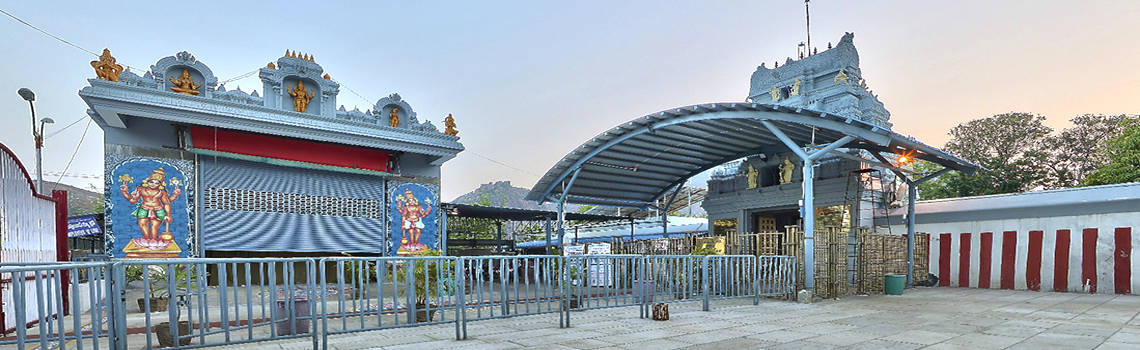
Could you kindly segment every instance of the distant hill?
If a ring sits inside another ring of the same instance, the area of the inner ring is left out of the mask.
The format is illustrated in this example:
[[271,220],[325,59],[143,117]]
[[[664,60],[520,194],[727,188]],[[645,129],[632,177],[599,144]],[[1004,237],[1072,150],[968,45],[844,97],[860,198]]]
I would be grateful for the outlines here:
[[104,199],[103,193],[99,193],[89,189],[85,189],[65,184],[48,181],[44,181],[43,194],[50,196],[52,190],[63,190],[67,191],[69,216],[85,214],[89,214],[97,212],[102,213],[104,206]]
[[[535,210],[557,211],[557,203],[547,203],[540,206],[536,202],[524,199],[530,190],[525,188],[511,186],[510,181],[499,181],[481,185],[480,187],[470,192],[456,198],[450,202],[456,204],[487,205],[486,206]],[[566,212],[577,212],[579,205],[568,204],[564,207]]]

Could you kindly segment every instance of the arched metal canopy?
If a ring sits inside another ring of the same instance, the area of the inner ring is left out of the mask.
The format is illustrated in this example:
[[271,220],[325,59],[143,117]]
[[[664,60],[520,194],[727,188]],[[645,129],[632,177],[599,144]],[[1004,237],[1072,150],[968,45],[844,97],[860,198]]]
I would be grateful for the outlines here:
[[[799,148],[843,142],[829,148],[865,149],[875,154],[884,153],[901,154],[939,164],[948,169],[971,174],[980,166],[901,134],[842,115],[768,103],[711,103],[672,109],[648,115],[620,125],[598,135],[568,154],[551,168],[532,189],[526,198],[542,202],[563,200],[567,203],[593,204],[640,208],[646,208],[691,177],[726,162],[761,153],[771,154],[790,151],[804,151],[787,146],[789,140]],[[896,168],[884,158],[878,157],[884,167]]]

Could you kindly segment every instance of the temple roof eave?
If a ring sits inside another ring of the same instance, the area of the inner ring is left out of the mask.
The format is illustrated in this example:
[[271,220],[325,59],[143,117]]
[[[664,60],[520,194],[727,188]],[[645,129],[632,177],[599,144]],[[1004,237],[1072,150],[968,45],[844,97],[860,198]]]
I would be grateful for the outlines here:
[[90,79],[91,86],[81,89],[78,93],[94,112],[93,116],[101,126],[125,128],[126,124],[120,114],[174,122],[304,139],[434,156],[441,162],[454,157],[465,148],[456,137],[443,134],[382,126],[350,121],[329,119],[300,113],[277,110],[255,105],[184,95]]

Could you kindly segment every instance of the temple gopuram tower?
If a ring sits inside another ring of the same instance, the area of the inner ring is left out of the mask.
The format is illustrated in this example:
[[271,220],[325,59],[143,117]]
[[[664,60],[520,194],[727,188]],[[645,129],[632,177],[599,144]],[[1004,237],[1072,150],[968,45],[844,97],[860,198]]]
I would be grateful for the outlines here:
[[[866,85],[859,67],[859,57],[853,42],[854,35],[847,32],[835,46],[797,60],[789,59],[770,68],[762,64],[752,73],[748,98],[752,102],[771,103],[820,111],[850,117],[886,129],[891,129],[890,114]],[[709,216],[714,235],[722,236],[739,233],[782,232],[788,226],[797,225],[804,214],[799,211],[803,188],[803,174],[798,157],[791,153],[763,153],[717,167],[709,183],[709,193],[703,205]],[[870,154],[855,149],[824,156],[815,163],[815,198],[817,227],[838,226],[845,228],[885,226],[886,209],[892,200],[890,182],[894,176],[885,169],[876,169],[862,160]]]

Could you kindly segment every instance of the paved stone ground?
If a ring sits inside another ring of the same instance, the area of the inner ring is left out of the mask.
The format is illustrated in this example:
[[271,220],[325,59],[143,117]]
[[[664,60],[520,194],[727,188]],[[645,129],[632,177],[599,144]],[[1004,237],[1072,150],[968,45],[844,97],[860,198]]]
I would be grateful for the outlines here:
[[[340,350],[369,349],[646,349],[892,349],[1140,349],[1140,296],[1127,296],[952,288],[919,288],[898,296],[855,296],[806,304],[766,300],[755,306],[747,299],[714,301],[709,312],[701,311],[699,302],[671,304],[671,321],[640,320],[638,307],[629,307],[572,312],[572,328],[558,328],[558,314],[551,314],[469,322],[467,340],[455,341],[455,326],[450,324],[384,330],[329,336],[329,348]],[[263,342],[230,347],[250,350],[305,349],[312,347],[311,340]]]

